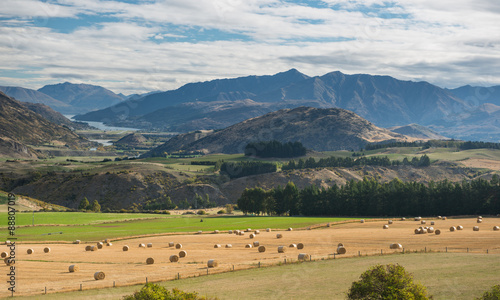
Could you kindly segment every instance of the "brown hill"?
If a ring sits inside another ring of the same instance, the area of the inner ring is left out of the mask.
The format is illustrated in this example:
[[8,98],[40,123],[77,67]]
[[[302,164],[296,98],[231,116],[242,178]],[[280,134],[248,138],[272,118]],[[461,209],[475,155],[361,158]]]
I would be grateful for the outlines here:
[[250,142],[276,140],[281,142],[300,141],[306,148],[318,151],[351,150],[358,150],[368,143],[391,140],[398,141],[408,141],[413,139],[376,126],[352,112],[347,110],[336,108],[321,109],[308,107],[300,107],[293,109],[285,109],[269,113],[263,116],[250,119],[213,133],[197,139],[195,133],[181,134],[149,152],[144,156],[160,156],[164,153],[182,150],[187,151],[202,151],[206,153],[243,153],[246,145]]
[[138,133],[132,133],[128,135],[127,135],[115,142],[115,144],[129,146],[140,146],[144,144],[147,140],[144,136]]
[[5,156],[23,156],[30,157],[34,153],[25,149],[26,145],[40,145],[48,143],[65,146],[76,149],[87,144],[87,140],[79,136],[67,128],[54,124],[41,116],[25,107],[22,103],[5,95],[4,93],[0,92],[0,137],[2,140],[2,150],[0,153]]

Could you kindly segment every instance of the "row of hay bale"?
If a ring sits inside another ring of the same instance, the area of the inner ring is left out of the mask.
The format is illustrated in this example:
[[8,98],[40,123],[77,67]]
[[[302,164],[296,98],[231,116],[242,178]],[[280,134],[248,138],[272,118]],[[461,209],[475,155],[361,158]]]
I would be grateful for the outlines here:
[[435,229],[432,227],[425,226],[425,227],[420,226],[420,227],[414,230],[414,233],[417,234],[436,233],[434,234],[439,235],[441,232],[441,230],[437,229]]
[[[27,254],[32,254],[36,251],[32,248],[28,248],[30,249],[27,249]],[[44,247],[43,252],[46,253],[50,253],[51,249],[48,247]],[[1,255],[2,258],[4,258],[9,254],[6,252],[2,252]]]

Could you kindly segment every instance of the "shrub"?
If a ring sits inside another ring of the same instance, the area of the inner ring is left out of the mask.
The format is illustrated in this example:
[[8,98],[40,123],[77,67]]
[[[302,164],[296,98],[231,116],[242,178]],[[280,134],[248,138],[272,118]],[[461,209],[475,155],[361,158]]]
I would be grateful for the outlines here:
[[140,290],[136,292],[132,295],[124,297],[123,300],[153,300],[157,299],[174,300],[205,300],[208,298],[198,296],[198,293],[191,293],[185,292],[175,288],[170,291],[161,286],[154,284],[148,283]]
[[484,293],[481,297],[475,299],[480,300],[500,300],[500,285],[495,285],[489,290]]
[[216,213],[219,214],[225,214],[226,212],[226,211],[222,209],[223,210],[220,210]]
[[199,215],[206,215],[207,214],[206,211],[202,210],[200,210],[196,213]]
[[352,283],[347,295],[348,299],[417,299],[428,299],[426,288],[422,285],[418,283],[414,283],[412,275],[406,272],[403,266],[396,264],[390,264],[385,266],[381,265],[377,265],[366,271],[360,276],[360,280]]

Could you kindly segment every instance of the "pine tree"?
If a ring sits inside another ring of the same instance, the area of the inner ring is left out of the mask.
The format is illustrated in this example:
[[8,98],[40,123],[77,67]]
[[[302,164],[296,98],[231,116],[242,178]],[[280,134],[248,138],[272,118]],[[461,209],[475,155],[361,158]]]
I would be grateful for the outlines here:
[[78,207],[78,209],[84,211],[82,210],[87,210],[90,205],[90,204],[87,198],[85,196],[84,199],[82,199]]
[[94,200],[91,207],[91,210],[95,212],[99,212],[101,211],[101,207],[97,200]]

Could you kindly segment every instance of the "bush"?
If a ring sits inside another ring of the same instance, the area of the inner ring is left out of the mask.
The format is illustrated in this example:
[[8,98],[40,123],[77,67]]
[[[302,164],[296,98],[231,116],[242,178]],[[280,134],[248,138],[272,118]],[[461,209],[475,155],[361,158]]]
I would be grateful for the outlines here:
[[160,285],[148,283],[139,291],[136,292],[132,295],[124,297],[123,299],[128,300],[153,300],[157,299],[174,300],[204,300],[208,298],[198,296],[198,293],[192,293],[184,292],[180,290],[175,288],[171,292]]
[[353,282],[351,287],[348,292],[348,299],[417,299],[428,299],[426,288],[422,285],[418,283],[414,283],[412,275],[406,272],[404,268],[397,264],[390,264],[385,266],[381,265],[376,265],[362,274],[359,281]]
[[206,215],[207,214],[206,211],[202,210],[200,210],[196,213],[199,215]]
[[495,285],[489,290],[484,293],[481,297],[475,299],[480,300],[500,300],[500,285]]
[[223,210],[220,210],[216,213],[219,214],[225,214],[226,212],[226,211],[222,209]]

